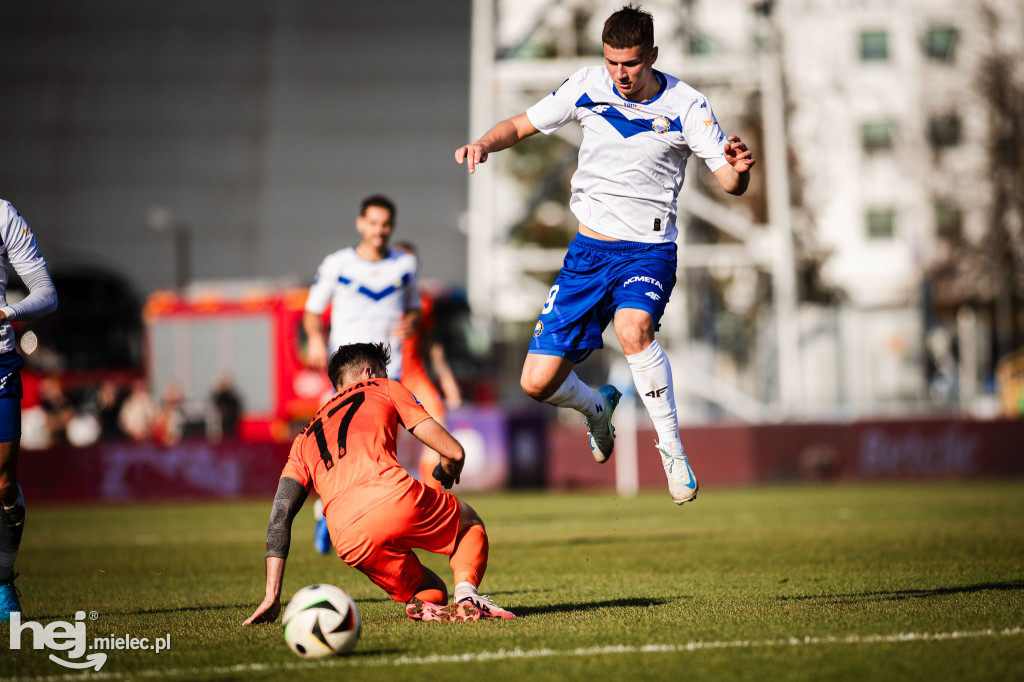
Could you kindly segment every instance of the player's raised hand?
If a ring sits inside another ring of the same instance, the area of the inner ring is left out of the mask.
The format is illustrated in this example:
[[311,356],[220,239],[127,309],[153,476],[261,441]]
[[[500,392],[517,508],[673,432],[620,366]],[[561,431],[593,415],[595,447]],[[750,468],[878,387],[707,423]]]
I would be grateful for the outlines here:
[[752,153],[737,135],[730,135],[724,149],[724,155],[726,160],[739,174],[748,171],[755,163]]
[[474,143],[475,144],[466,145],[456,150],[455,155],[456,162],[460,165],[466,165],[469,173],[474,173],[476,165],[486,162],[488,156],[488,152],[482,145]]
[[277,618],[281,609],[280,597],[275,597],[266,596],[250,617],[243,622],[243,626],[248,625],[274,622]]

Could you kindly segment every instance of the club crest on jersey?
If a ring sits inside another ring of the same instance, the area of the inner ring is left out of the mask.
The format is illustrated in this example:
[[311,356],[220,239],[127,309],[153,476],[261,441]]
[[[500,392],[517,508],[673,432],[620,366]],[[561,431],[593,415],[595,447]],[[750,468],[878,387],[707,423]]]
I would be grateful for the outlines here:
[[652,129],[659,134],[663,134],[669,130],[671,126],[671,121],[662,115],[651,122]]
[[537,324],[533,333],[533,337],[539,337],[543,332],[544,326],[542,321],[538,320]]

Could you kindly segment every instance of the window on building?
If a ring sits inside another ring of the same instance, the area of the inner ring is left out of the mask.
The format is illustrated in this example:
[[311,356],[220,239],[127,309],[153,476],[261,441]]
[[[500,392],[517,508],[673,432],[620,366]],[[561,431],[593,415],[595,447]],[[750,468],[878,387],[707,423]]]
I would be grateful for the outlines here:
[[935,60],[944,61],[953,61],[955,54],[955,50],[958,34],[955,28],[948,26],[933,26],[927,31],[925,42],[925,51],[928,57]]
[[959,239],[962,233],[962,211],[959,206],[949,202],[938,202],[935,207],[935,219],[936,233],[939,237],[951,240]]
[[891,150],[893,146],[894,130],[894,126],[891,122],[885,121],[874,121],[865,123],[861,126],[862,147],[867,152],[878,152]]
[[888,35],[887,31],[873,30],[871,31],[862,31],[860,34],[860,57],[862,61],[883,61],[888,59]]
[[889,239],[893,237],[895,233],[895,211],[891,209],[874,209],[867,212],[867,235],[869,239]]
[[932,145],[937,148],[957,146],[960,142],[961,138],[961,124],[960,117],[954,114],[932,117],[929,122],[929,137]]

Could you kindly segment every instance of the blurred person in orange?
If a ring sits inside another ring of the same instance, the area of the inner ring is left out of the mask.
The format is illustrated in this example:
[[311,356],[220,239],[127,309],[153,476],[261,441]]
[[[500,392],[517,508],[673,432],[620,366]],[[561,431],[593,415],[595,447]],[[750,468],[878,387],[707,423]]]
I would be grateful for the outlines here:
[[[439,422],[442,426],[446,426],[447,408],[455,409],[461,405],[462,398],[461,390],[448,362],[442,345],[434,338],[435,322],[434,314],[435,302],[421,287],[420,294],[420,318],[411,335],[402,346],[403,362],[402,385],[409,389],[423,405],[429,415]],[[441,457],[427,446],[421,449],[418,466],[421,480],[425,485],[437,488],[441,485],[431,474]],[[415,246],[408,242],[395,244],[395,248],[417,256]],[[440,393],[433,382],[426,362],[427,357],[437,377],[440,388]]]

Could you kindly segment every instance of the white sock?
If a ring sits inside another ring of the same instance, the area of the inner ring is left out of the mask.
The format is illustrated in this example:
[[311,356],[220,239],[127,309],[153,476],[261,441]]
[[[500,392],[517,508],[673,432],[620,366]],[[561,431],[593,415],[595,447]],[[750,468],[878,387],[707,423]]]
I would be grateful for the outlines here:
[[17,556],[25,520],[25,502],[21,487],[18,485],[18,497],[12,506],[2,505],[2,511],[0,511],[0,581],[9,581],[13,575],[13,567]]
[[456,583],[454,591],[455,601],[457,601],[468,596],[477,596],[478,594],[477,587],[466,581]]
[[560,407],[575,409],[587,418],[592,420],[600,416],[604,408],[604,397],[581,381],[574,372],[570,372],[561,386],[549,397],[544,402]]
[[638,353],[625,356],[629,364],[634,380],[635,385],[658,434],[660,443],[671,451],[682,451],[682,445],[678,431],[678,422],[670,363],[659,343],[655,340],[646,348]]

